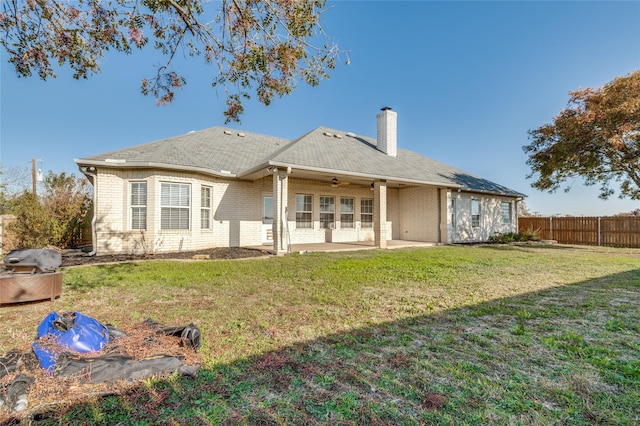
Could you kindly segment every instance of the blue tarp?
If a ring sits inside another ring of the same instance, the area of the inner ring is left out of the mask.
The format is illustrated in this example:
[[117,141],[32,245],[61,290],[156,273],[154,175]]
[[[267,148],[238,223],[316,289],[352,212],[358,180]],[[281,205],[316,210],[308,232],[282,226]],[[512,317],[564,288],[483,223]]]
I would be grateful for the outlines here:
[[49,336],[55,336],[54,344],[35,341],[32,346],[42,368],[53,372],[59,354],[65,349],[70,349],[80,353],[99,351],[108,343],[109,336],[107,327],[91,317],[75,312],[61,315],[52,311],[41,323],[37,329],[39,339]]

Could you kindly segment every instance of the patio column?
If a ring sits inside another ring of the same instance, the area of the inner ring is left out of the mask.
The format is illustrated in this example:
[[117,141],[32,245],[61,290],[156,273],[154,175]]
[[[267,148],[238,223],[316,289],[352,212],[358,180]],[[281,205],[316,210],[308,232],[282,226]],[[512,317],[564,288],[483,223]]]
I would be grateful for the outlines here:
[[273,247],[277,255],[283,255],[289,252],[290,246],[289,242],[288,221],[287,215],[288,213],[288,176],[290,169],[275,169],[273,176],[273,189],[274,211],[274,217],[272,226],[273,240]]
[[437,193],[438,193],[439,219],[439,227],[438,243],[448,242],[448,220],[450,216],[449,211],[449,199],[451,195],[450,191],[445,189],[438,188]]
[[386,180],[382,180],[374,182],[374,224],[375,244],[376,248],[387,249],[387,185]]

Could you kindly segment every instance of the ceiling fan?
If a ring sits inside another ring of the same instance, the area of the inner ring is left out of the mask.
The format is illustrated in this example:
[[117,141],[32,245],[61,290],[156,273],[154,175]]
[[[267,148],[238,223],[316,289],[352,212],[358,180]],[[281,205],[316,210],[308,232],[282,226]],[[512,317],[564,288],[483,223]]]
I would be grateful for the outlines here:
[[331,186],[335,188],[336,187],[350,184],[350,182],[343,182],[338,180],[337,177],[335,177],[335,175],[331,181]]

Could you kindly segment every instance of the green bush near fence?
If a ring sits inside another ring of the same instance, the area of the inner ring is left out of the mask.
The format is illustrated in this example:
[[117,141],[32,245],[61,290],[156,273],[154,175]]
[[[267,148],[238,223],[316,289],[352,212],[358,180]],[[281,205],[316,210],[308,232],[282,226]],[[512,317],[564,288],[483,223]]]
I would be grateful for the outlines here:
[[501,234],[503,233],[493,235],[489,238],[489,242],[498,243],[526,242],[531,241],[540,241],[541,239],[537,231],[533,230],[522,231],[524,232],[512,233],[514,232],[509,233]]

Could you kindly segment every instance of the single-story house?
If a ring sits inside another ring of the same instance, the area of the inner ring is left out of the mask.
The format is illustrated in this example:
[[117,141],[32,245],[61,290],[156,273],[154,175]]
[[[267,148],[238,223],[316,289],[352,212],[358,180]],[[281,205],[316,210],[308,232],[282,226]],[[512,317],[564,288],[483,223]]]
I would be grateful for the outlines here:
[[387,248],[387,240],[401,240],[446,243],[485,241],[496,233],[517,232],[517,204],[524,194],[410,151],[397,148],[397,113],[384,107],[377,116],[377,135],[376,139],[334,129],[319,127],[293,140],[234,130],[224,127],[215,127],[141,145],[74,160],[94,186],[94,254],[176,251],[271,244],[275,253],[286,254],[292,244],[373,241],[376,247]]

